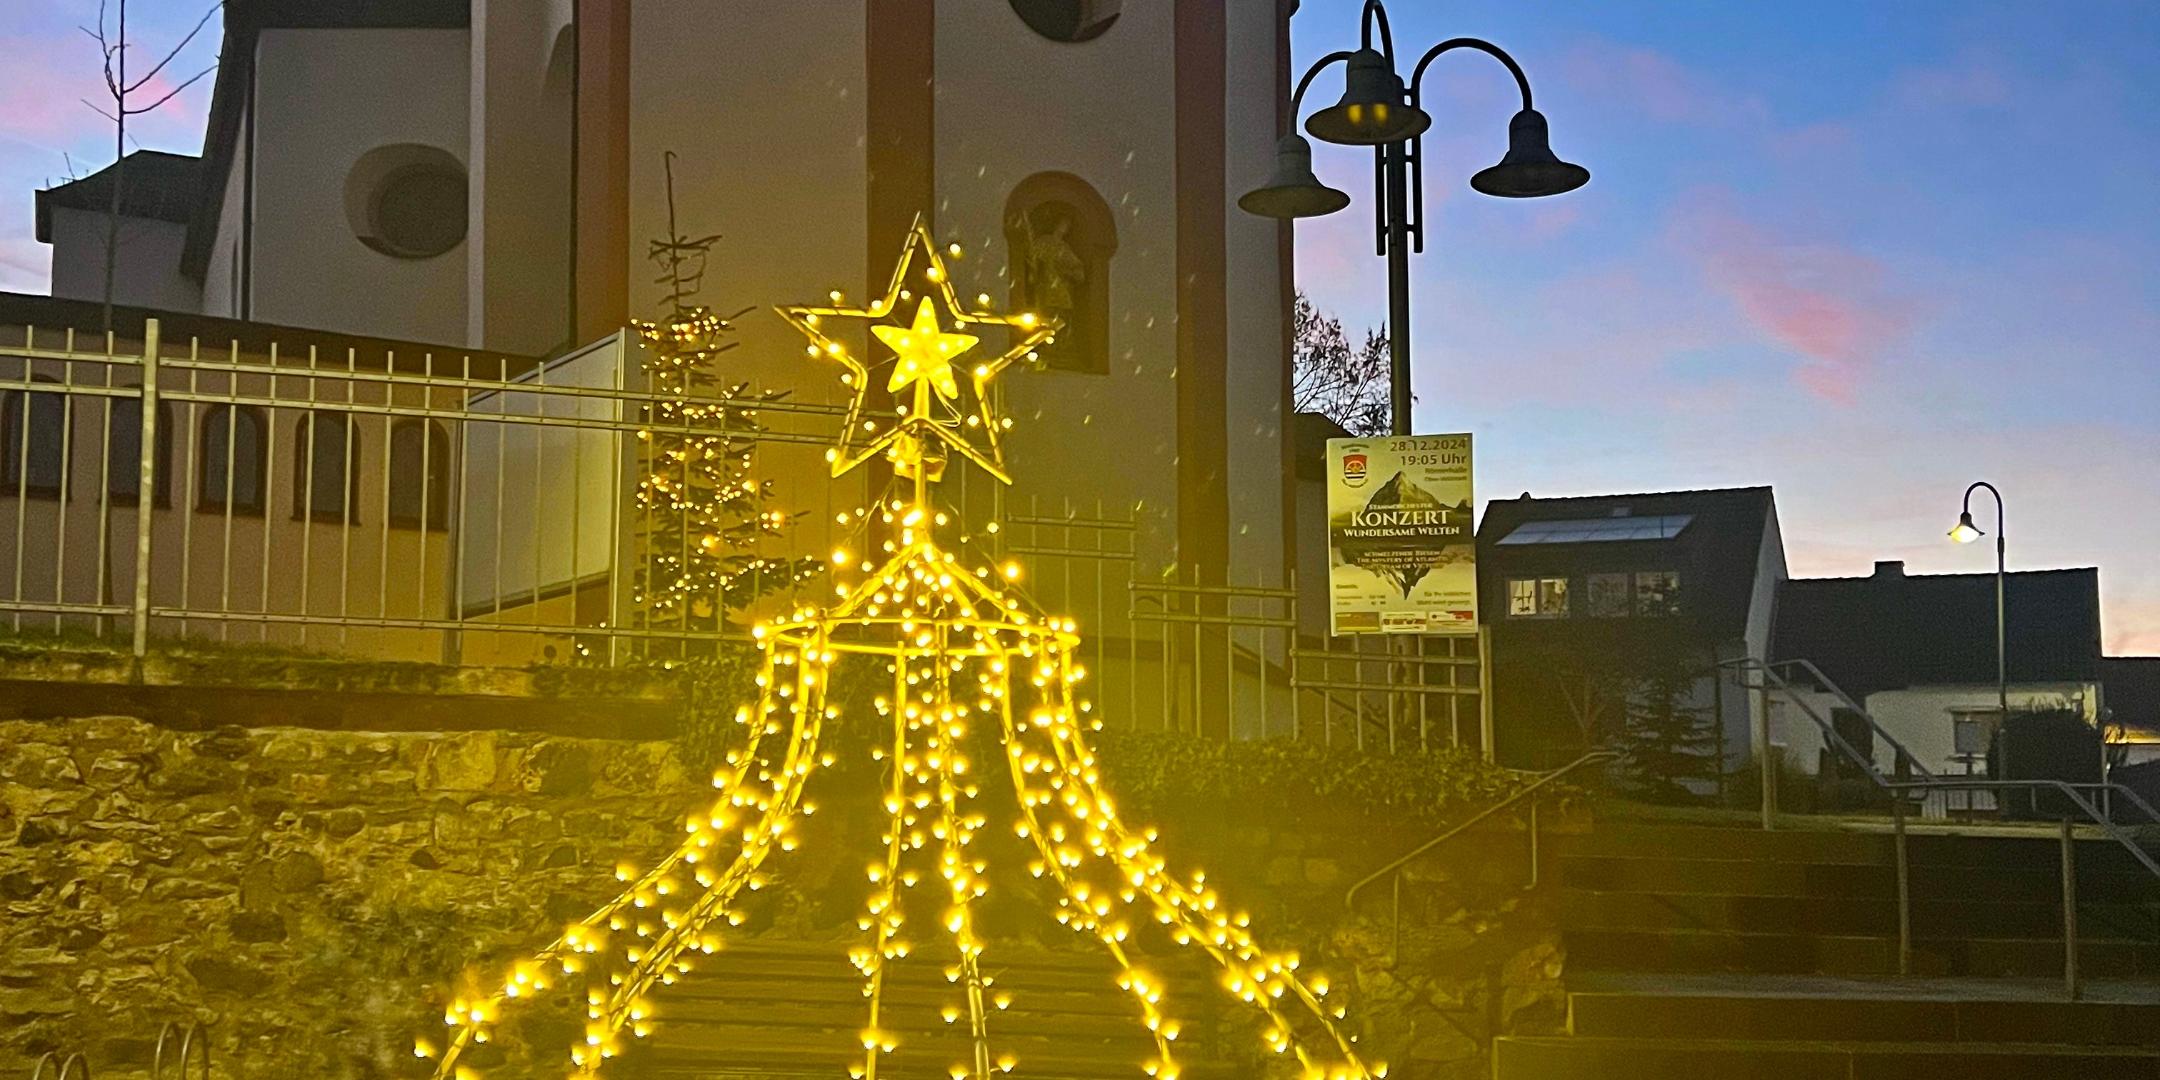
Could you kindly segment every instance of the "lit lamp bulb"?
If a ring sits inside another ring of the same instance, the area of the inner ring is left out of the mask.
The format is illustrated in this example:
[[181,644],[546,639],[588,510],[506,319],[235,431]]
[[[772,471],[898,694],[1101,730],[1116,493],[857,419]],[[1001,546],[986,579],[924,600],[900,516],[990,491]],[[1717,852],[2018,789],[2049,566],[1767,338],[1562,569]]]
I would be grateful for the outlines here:
[[1949,538],[1960,544],[1971,543],[1984,535],[1983,531],[1977,527],[1973,521],[1970,511],[1963,511],[1960,516],[1958,523],[1948,534]]

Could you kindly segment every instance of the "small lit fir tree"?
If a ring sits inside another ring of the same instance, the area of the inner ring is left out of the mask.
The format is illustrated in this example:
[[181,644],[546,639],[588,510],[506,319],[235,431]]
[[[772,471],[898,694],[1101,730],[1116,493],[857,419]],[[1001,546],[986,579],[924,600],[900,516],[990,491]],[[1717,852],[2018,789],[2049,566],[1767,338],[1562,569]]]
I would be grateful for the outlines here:
[[787,516],[771,506],[771,481],[753,476],[753,448],[761,430],[758,408],[785,397],[782,391],[751,391],[747,382],[724,380],[717,368],[718,356],[734,348],[732,320],[750,309],[723,317],[695,299],[702,288],[706,259],[719,235],[686,236],[677,228],[672,183],[673,152],[665,154],[668,190],[668,237],[651,243],[648,256],[661,270],[655,281],[665,289],[662,319],[633,324],[644,343],[642,367],[655,400],[642,409],[642,474],[634,496],[641,555],[632,596],[642,626],[715,631],[729,625],[729,611],[740,610],[763,594],[815,574],[822,564],[814,558],[776,558],[759,554],[760,541],[782,534]]

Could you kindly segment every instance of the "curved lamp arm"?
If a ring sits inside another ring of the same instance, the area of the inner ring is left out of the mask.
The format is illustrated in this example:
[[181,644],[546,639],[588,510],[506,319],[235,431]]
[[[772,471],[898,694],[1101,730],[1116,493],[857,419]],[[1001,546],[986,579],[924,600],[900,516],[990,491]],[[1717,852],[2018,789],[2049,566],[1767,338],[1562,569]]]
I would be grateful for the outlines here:
[[1429,65],[1443,53],[1457,49],[1466,48],[1484,52],[1500,61],[1515,78],[1521,94],[1523,111],[1532,108],[1532,93],[1525,73],[1513,58],[1499,47],[1481,39],[1464,37],[1451,39],[1439,43],[1426,52],[1415,67],[1409,83],[1410,104],[1419,105],[1419,87],[1423,76]]
[[1291,99],[1291,123],[1294,131],[1302,102],[1303,96],[1315,78],[1327,67],[1338,62],[1347,62],[1352,56],[1352,52],[1339,50],[1328,54],[1314,63],[1302,77],[1296,87]]
[[1361,46],[1366,49],[1372,49],[1373,30],[1377,23],[1382,44],[1382,51],[1392,67],[1395,57],[1391,29],[1382,0],[1366,0],[1361,15]]
[[1971,497],[1975,490],[1986,489],[1993,498],[1997,509],[1997,521],[1998,527],[1996,535],[1999,544],[2003,539],[2004,519],[2004,503],[1999,491],[1991,483],[1984,481],[1977,481],[1967,487],[1963,497],[1962,511],[1969,516]]

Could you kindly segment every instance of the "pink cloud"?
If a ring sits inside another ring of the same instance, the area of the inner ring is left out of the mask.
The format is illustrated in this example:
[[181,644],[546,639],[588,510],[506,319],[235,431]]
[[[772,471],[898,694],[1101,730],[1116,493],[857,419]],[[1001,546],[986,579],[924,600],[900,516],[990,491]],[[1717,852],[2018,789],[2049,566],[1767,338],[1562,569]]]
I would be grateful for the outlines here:
[[1660,51],[1592,38],[1575,45],[1561,59],[1565,79],[1579,92],[1634,108],[1655,122],[1725,128],[1737,127],[1760,128],[1770,125],[1769,108],[1760,97],[1736,92],[1698,74]]
[[1674,225],[1681,248],[1693,257],[1712,288],[1727,298],[1754,328],[1780,347],[1804,358],[1793,377],[1801,387],[1826,400],[1850,404],[1860,384],[1885,352],[1903,342],[1914,323],[1911,303],[1889,290],[1881,264],[1866,254],[1835,243],[1796,241],[1774,235],[1766,228],[1718,205],[1716,195],[1686,201],[1697,207],[1684,212]]
[[1913,67],[1899,72],[1892,82],[1889,93],[1890,100],[1896,108],[1950,108],[1957,109],[1992,108],[2009,104],[2015,96],[2009,75],[1990,57],[1968,53],[1945,65]]

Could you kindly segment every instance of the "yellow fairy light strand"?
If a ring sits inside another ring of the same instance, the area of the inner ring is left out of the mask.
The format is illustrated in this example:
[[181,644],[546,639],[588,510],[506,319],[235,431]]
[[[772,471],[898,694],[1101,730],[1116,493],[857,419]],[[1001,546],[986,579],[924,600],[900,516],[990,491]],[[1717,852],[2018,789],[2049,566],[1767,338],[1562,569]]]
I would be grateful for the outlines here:
[[[839,361],[856,396],[845,434],[831,456],[836,477],[882,452],[912,489],[839,516],[839,524],[886,524],[881,562],[836,549],[830,563],[865,573],[826,609],[807,605],[752,628],[764,661],[757,704],[737,713],[750,736],[715,781],[723,794],[708,813],[690,818],[683,846],[643,876],[624,869],[625,892],[508,974],[496,992],[455,1002],[445,1018],[455,1030],[438,1057],[439,1080],[472,1080],[457,1057],[485,1037],[505,1004],[548,989],[554,973],[586,975],[589,1024],[572,1065],[588,1076],[619,1051],[622,1030],[641,1037],[654,1029],[657,992],[689,969],[690,957],[715,950],[739,894],[763,885],[762,866],[774,850],[789,851],[804,784],[822,759],[817,751],[831,666],[843,654],[884,657],[893,683],[875,705],[892,730],[882,796],[886,822],[883,856],[866,869],[870,889],[858,924],[866,940],[849,955],[863,978],[868,1014],[850,1076],[873,1080],[901,1042],[884,1009],[886,973],[910,955],[902,890],[933,879],[945,888],[941,928],[953,944],[946,980],[960,996],[938,1011],[947,1024],[968,1023],[968,1059],[949,1066],[952,1080],[990,1080],[1018,1063],[992,1044],[989,1014],[1013,1003],[983,972],[973,905],[987,893],[986,867],[968,852],[985,819],[973,811],[978,779],[965,749],[971,739],[999,737],[1020,810],[1014,829],[1035,848],[1033,872],[1057,887],[1056,919],[1097,940],[1117,966],[1117,987],[1132,997],[1154,1049],[1140,1069],[1157,1080],[1176,1080],[1179,1024],[1164,1002],[1164,980],[1133,963],[1130,946],[1148,926],[1210,959],[1224,994],[1263,1017],[1262,1048],[1294,1059],[1304,1080],[1384,1078],[1386,1066],[1361,1060],[1322,979],[1302,974],[1297,954],[1266,950],[1199,871],[1178,875],[1154,849],[1155,831],[1127,826],[1104,790],[1087,734],[1102,727],[1076,689],[1084,678],[1076,623],[1040,614],[1014,587],[1020,567],[966,564],[936,538],[953,519],[931,497],[947,452],[959,453],[1008,483],[996,434],[1010,424],[990,412],[989,378],[1056,332],[1056,321],[961,310],[935,244],[918,219],[887,293],[864,308],[802,307],[781,310],[809,339],[809,353]],[[825,333],[830,320],[894,320],[921,288],[912,323],[879,322],[873,334],[895,354],[890,386],[914,394],[898,422],[882,432],[861,417],[871,369]],[[1014,328],[1012,349],[990,362],[955,365],[980,339],[965,329],[988,323]],[[624,966],[602,978],[582,960],[604,950],[619,950]],[[970,371],[972,395],[959,391],[956,365]],[[414,1053],[436,1053],[423,1038]]]

